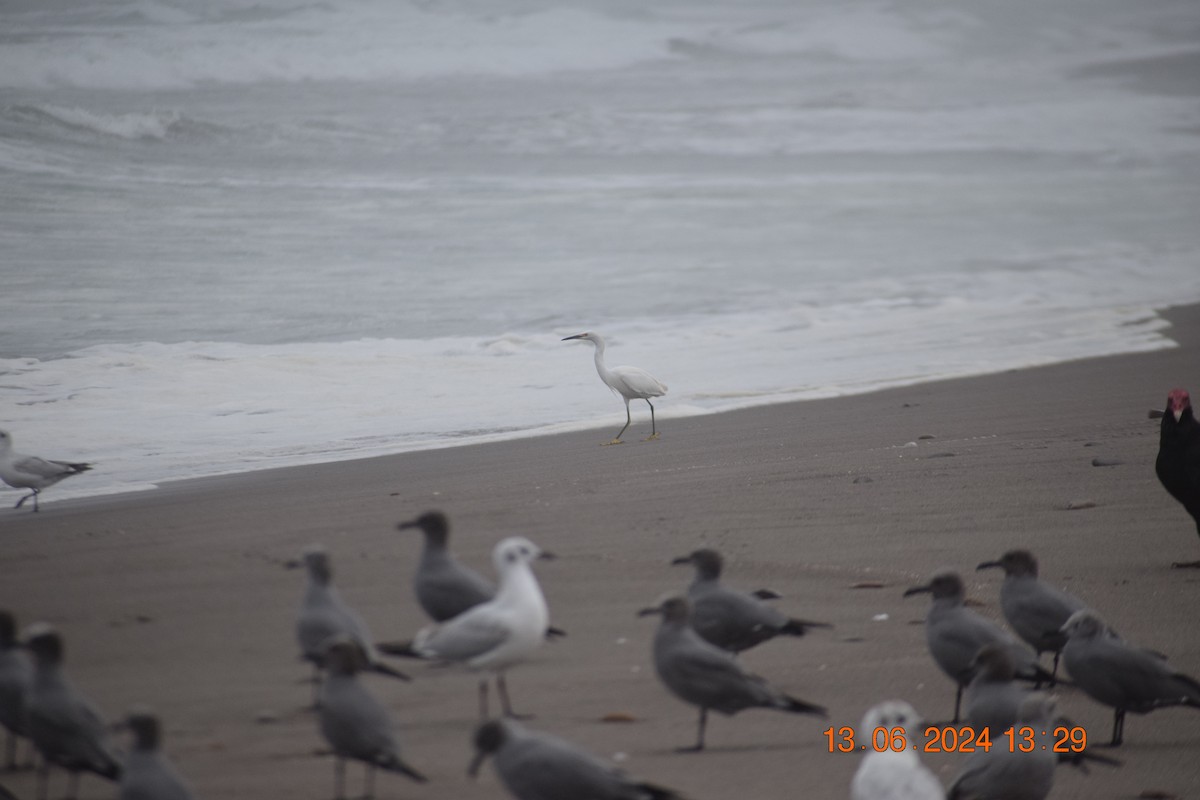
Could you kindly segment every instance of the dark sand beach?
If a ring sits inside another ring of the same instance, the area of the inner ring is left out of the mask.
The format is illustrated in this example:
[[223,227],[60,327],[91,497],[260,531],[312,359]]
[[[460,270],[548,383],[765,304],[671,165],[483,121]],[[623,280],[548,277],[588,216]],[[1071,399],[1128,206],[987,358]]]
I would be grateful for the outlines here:
[[[0,602],[24,624],[43,619],[62,629],[71,679],[113,720],[134,703],[148,703],[165,717],[167,751],[205,799],[332,797],[333,767],[309,710],[308,667],[298,660],[292,627],[305,576],[285,566],[313,541],[329,547],[342,595],[365,616],[379,639],[407,638],[426,623],[409,588],[420,541],[394,524],[436,507],[451,515],[453,548],[464,560],[490,573],[490,548],[501,536],[524,534],[560,557],[537,566],[555,623],[570,633],[509,674],[514,703],[537,726],[611,757],[636,776],[679,789],[694,800],[844,798],[860,756],[829,752],[824,728],[858,724],[865,709],[882,699],[905,698],[932,722],[950,718],[954,687],[932,664],[920,626],[929,600],[901,594],[942,566],[960,569],[981,612],[999,620],[999,572],[974,572],[975,565],[1021,545],[1040,557],[1042,576],[1089,602],[1129,640],[1168,653],[1176,668],[1200,676],[1200,570],[1171,570],[1171,561],[1200,559],[1193,523],[1154,478],[1159,424],[1146,418],[1177,384],[1200,392],[1200,307],[1165,311],[1178,348],[915,386],[857,396],[665,421],[660,442],[642,443],[640,421],[623,447],[598,447],[619,423],[617,406],[602,430],[184,482],[137,494],[45,504],[42,513],[0,510]],[[837,627],[763,645],[741,656],[746,665],[797,696],[829,707],[830,720],[764,711],[711,719],[706,753],[674,753],[694,740],[696,714],[660,687],[649,659],[654,622],[634,613],[690,581],[690,571],[669,561],[703,545],[723,551],[730,585],[778,590],[778,608],[796,616],[828,621]],[[379,776],[377,797],[469,800],[506,796],[489,768],[474,783],[465,776],[477,714],[475,676],[408,662],[412,684],[365,677],[400,719],[406,758],[432,779],[421,787],[397,776]],[[1200,785],[1200,711],[1169,709],[1127,719],[1122,768],[1060,769],[1053,798],[1195,797]],[[1058,705],[1102,743],[1111,735],[1112,713],[1071,688],[1061,688]],[[929,755],[924,760],[948,784],[965,756]],[[33,797],[34,777],[25,773],[0,779],[21,797]],[[112,797],[111,785],[86,777],[82,797]],[[350,793],[359,793],[361,770],[350,769]],[[51,796],[61,796],[65,779],[56,772]],[[602,722],[613,713],[633,721]]]

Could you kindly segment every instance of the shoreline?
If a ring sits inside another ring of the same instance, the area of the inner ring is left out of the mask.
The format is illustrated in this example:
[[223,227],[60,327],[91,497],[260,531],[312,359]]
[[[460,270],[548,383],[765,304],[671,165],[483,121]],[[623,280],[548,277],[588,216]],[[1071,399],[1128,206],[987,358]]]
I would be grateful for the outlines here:
[[[69,503],[82,504],[150,492],[159,492],[194,481],[237,480],[245,476],[281,470],[304,469],[369,460],[406,457],[439,450],[494,446],[521,440],[586,434],[620,426],[619,413],[613,413],[612,421],[594,422],[579,421],[559,423],[541,431],[511,435],[502,432],[495,438],[474,439],[469,441],[433,440],[415,449],[382,453],[352,454],[339,458],[226,471],[208,474],[132,483],[111,491],[70,495],[77,485],[65,484],[68,496],[61,499],[54,497],[64,489],[52,487],[48,499],[43,497],[42,502],[58,506]],[[930,379],[921,378],[910,382],[898,378],[888,385],[827,396],[782,400],[774,399],[748,405],[712,410],[684,411],[681,416],[672,416],[670,408],[659,410],[659,414],[669,425],[684,420],[750,412],[763,409],[825,402],[834,403],[840,400],[916,388],[925,385],[936,385],[1031,370],[1052,369],[1062,365],[1095,360],[1147,354],[1178,347],[1178,342],[1158,347],[1023,366]],[[1178,309],[1200,308],[1200,303],[1154,308],[1153,313],[1165,322],[1161,338],[1175,342],[1167,333],[1172,326],[1171,312]],[[641,423],[648,421],[636,416],[625,438],[629,442],[636,441]],[[0,500],[7,496],[20,497],[18,491],[0,483]],[[607,415],[602,411],[593,418],[607,420]],[[0,523],[4,520],[4,509],[0,504]]]
[[[1176,669],[1200,676],[1200,636],[1192,618],[1200,577],[1169,565],[1200,556],[1192,522],[1154,479],[1158,425],[1145,417],[1175,385],[1188,386],[1200,353],[1200,305],[1163,310],[1175,348],[1089,359],[822,400],[799,401],[670,420],[659,442],[641,443],[637,422],[623,447],[600,447],[600,429],[164,483],[157,490],[62,500],[34,514],[0,513],[5,581],[0,598],[22,625],[46,619],[65,633],[68,674],[110,720],[135,703],[146,702],[164,715],[166,750],[204,798],[323,797],[333,769],[306,705],[309,693],[290,632],[304,577],[285,565],[314,540],[331,549],[337,585],[383,640],[410,635],[426,623],[411,597],[410,576],[420,545],[394,525],[434,507],[450,514],[454,552],[487,573],[492,543],[506,535],[525,534],[560,558],[537,568],[556,624],[570,633],[512,671],[509,682],[516,708],[538,715],[531,725],[566,737],[602,756],[625,753],[621,766],[637,777],[676,788],[695,800],[745,793],[760,800],[795,797],[797,783],[816,796],[845,796],[859,756],[830,754],[821,731],[830,726],[857,726],[867,706],[892,697],[906,698],[931,721],[949,718],[954,688],[930,661],[920,626],[928,601],[901,599],[902,591],[945,565],[960,570],[981,612],[998,620],[999,575],[974,572],[974,565],[1019,545],[1034,550],[1044,577],[1089,602],[1129,640],[1167,653]],[[648,656],[654,624],[633,613],[691,578],[668,561],[704,545],[725,553],[727,583],[748,590],[767,585],[785,595],[776,605],[790,615],[833,622],[835,629],[763,645],[741,657],[748,667],[795,695],[830,708],[829,721],[758,711],[709,720],[709,751],[695,756],[672,752],[693,739],[696,714],[657,684]],[[423,787],[381,774],[379,797],[479,799],[504,795],[488,767],[474,783],[464,776],[476,711],[473,675],[404,664],[416,678],[411,685],[366,678],[399,718],[405,757],[433,780]],[[1200,718],[1187,708],[1129,717],[1121,769],[1059,770],[1054,798],[1129,798],[1149,789],[1185,796],[1200,780],[1192,755],[1200,738]],[[1076,691],[1062,688],[1058,708],[1105,742],[1113,715]],[[948,784],[965,757],[947,754],[922,758]],[[31,774],[1,779],[22,797],[33,790]],[[112,789],[88,777],[81,798],[110,796]],[[626,725],[598,721],[620,712],[635,719]],[[352,767],[349,790],[356,791],[362,772]]]

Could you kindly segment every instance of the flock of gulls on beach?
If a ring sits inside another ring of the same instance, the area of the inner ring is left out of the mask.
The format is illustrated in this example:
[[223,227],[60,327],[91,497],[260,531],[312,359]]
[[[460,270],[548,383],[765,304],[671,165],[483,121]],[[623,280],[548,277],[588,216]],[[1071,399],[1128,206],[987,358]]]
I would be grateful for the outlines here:
[[[857,733],[870,741],[850,787],[851,800],[1041,800],[1049,795],[1058,763],[1120,765],[1120,761],[1088,749],[1072,723],[1056,716],[1054,698],[1037,688],[1061,681],[1114,711],[1111,747],[1123,743],[1126,713],[1144,714],[1168,706],[1200,707],[1200,683],[1170,666],[1165,656],[1127,641],[1084,602],[1040,580],[1034,554],[1017,548],[976,568],[1004,570],[999,603],[1012,634],[965,605],[964,582],[957,572],[943,571],[903,593],[932,595],[924,627],[930,656],[956,687],[954,729],[964,724],[980,742],[948,789],[923,765],[911,743],[919,740],[924,724],[913,707],[900,699],[883,702],[868,710]],[[376,642],[361,617],[343,601],[334,585],[330,554],[316,544],[302,553],[308,581],[294,625],[299,650],[315,671],[314,709],[318,728],[335,756],[335,797],[344,798],[348,759],[366,764],[364,797],[372,797],[377,768],[423,783],[430,779],[402,756],[392,713],[365,684],[365,673],[410,680],[387,659],[405,657],[464,667],[478,674],[479,725],[470,737],[475,753],[470,775],[489,757],[503,785],[517,800],[667,800],[683,798],[677,791],[628,777],[614,766],[559,737],[519,723],[504,679],[508,670],[526,660],[547,638],[566,635],[550,624],[549,609],[531,565],[554,556],[523,537],[505,538],[494,547],[495,585],[458,561],[448,549],[449,523],[443,512],[430,511],[398,527],[421,530],[425,544],[413,578],[416,601],[433,622],[406,642]],[[0,724],[7,730],[6,765],[18,769],[18,738],[27,738],[40,758],[38,798],[47,798],[51,765],[69,772],[69,797],[76,797],[81,773],[90,772],[118,783],[121,800],[190,800],[192,791],[160,751],[160,722],[148,708],[133,708],[118,727],[128,730],[133,747],[122,756],[111,742],[113,729],[65,676],[62,635],[45,623],[34,623],[21,638],[12,612],[0,610]],[[665,690],[698,711],[696,742],[681,749],[703,751],[709,711],[730,715],[757,708],[826,717],[822,706],[789,695],[742,667],[738,654],[779,636],[801,636],[825,623],[791,618],[769,605],[773,592],[741,592],[722,583],[722,555],[701,548],[675,560],[695,570],[687,592],[669,596],[638,614],[660,617],[651,648],[655,671]],[[1200,525],[1200,432],[1186,391],[1172,390],[1163,414],[1156,471],[1163,485]],[[0,480],[27,491],[17,508],[56,482],[89,469],[87,464],[47,460],[14,452],[10,434],[0,430]],[[570,338],[593,343],[598,374],[626,401],[627,423],[610,443],[618,443],[630,423],[629,400],[662,396],[667,387],[640,369],[604,366],[604,339],[586,332]],[[501,714],[492,717],[489,693],[494,682]],[[1047,652],[1054,657],[1048,670],[1040,660]],[[1059,678],[1060,661],[1070,679]],[[0,798],[14,797],[0,786]]]

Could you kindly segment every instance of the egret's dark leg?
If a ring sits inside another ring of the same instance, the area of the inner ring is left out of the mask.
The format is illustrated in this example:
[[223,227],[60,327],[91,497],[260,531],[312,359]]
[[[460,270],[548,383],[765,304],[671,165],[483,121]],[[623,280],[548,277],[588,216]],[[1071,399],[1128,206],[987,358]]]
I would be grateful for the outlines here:
[[646,441],[658,439],[658,435],[656,431],[655,412],[654,408],[649,399],[645,399],[650,408],[652,421],[652,433],[650,437]]
[[616,444],[621,443],[621,437],[631,424],[631,420],[629,404],[629,400],[625,398],[625,403],[627,415],[627,420],[625,424],[613,440],[606,444]]

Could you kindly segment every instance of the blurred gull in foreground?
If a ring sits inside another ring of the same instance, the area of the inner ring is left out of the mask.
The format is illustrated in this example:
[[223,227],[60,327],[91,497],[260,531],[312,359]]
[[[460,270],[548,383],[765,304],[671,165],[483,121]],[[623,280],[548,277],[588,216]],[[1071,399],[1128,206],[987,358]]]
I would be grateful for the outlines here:
[[361,646],[350,637],[339,637],[328,644],[325,654],[326,675],[320,691],[318,714],[319,729],[335,753],[335,798],[344,798],[346,758],[364,762],[366,769],[364,798],[372,798],[375,768],[403,774],[415,781],[423,783],[427,779],[403,761],[400,754],[394,723],[387,709],[356,678],[357,672],[368,664]]
[[704,641],[689,624],[690,605],[684,597],[669,597],[655,607],[640,610],[639,616],[661,615],[662,620],[656,632],[653,645],[653,658],[657,674],[664,685],[681,700],[700,708],[696,745],[684,750],[699,751],[704,748],[707,714],[710,709],[728,715],[750,708],[765,708],[825,716],[825,708],[789,696],[767,684],[765,680],[744,670],[732,654]]
[[918,742],[920,717],[912,706],[901,700],[891,700],[874,706],[865,715],[857,735],[866,739],[880,726],[890,732],[895,728],[903,728],[907,746],[899,750],[888,749],[876,750],[872,744],[867,744],[865,754],[851,782],[851,800],[944,800],[945,795],[940,783],[931,771],[922,764],[912,744]]
[[323,547],[314,545],[305,549],[303,555],[308,577],[308,582],[296,621],[295,631],[302,657],[313,664],[314,680],[318,680],[327,642],[338,636],[346,636],[357,642],[364,652],[370,670],[408,681],[408,676],[381,662],[367,626],[358,614],[343,601],[332,581],[333,572],[329,555]]
[[774,595],[761,590],[756,596],[728,588],[720,583],[723,561],[720,554],[713,549],[697,549],[689,555],[674,559],[673,564],[693,564],[696,575],[688,590],[688,598],[691,605],[691,625],[703,639],[720,648],[737,654],[780,635],[803,636],[812,627],[833,627],[828,624],[790,618],[762,602],[761,597]]
[[511,795],[519,800],[681,800],[681,796],[669,789],[630,779],[616,767],[580,749],[563,739],[549,734],[531,731],[512,721],[491,720],[479,727],[474,738],[476,754],[468,769],[470,775],[475,776],[484,760],[490,755],[501,781]]
[[1161,655],[1134,647],[1110,635],[1104,621],[1091,610],[1081,610],[1072,615],[1062,629],[1069,639],[1063,650],[1064,663],[1076,685],[1095,700],[1114,709],[1114,723],[1111,745],[1122,744],[1125,714],[1129,711],[1144,714],[1159,708],[1179,705],[1200,708],[1200,684],[1193,678],[1172,669]]
[[26,696],[31,686],[33,670],[27,654],[17,641],[15,620],[12,614],[5,610],[0,610],[0,725],[7,730],[6,753],[6,769],[10,771],[17,769],[17,751],[18,737],[28,737],[25,714]]
[[33,680],[26,707],[29,736],[45,761],[39,771],[38,797],[47,797],[50,765],[62,767],[70,772],[69,797],[77,797],[80,772],[89,771],[114,782],[121,777],[122,768],[109,741],[108,726],[86,699],[76,690],[63,673],[63,644],[60,635],[45,623],[39,623],[29,627],[27,634],[27,646],[33,655],[35,667]]
[[[493,600],[475,606],[445,623],[421,629],[411,643],[380,644],[380,651],[391,654],[465,665],[473,670],[494,673],[504,715],[514,716],[505,681],[505,670],[527,658],[544,641],[549,615],[547,605],[531,565],[534,560],[554,558],[524,537],[510,537],[497,544],[493,553],[494,564],[499,577],[499,588]],[[488,679],[485,675],[479,685],[481,719],[488,717]]]
[[12,451],[13,440],[8,431],[0,430],[0,479],[10,486],[20,489],[30,489],[31,493],[20,498],[14,507],[19,509],[28,499],[33,498],[34,512],[39,511],[38,497],[41,490],[53,485],[66,478],[92,469],[89,463],[49,460]]
[[126,759],[124,771],[119,786],[119,800],[192,800],[193,793],[160,749],[161,727],[159,718],[147,709],[139,708],[128,713],[125,724],[133,734],[133,747]]
[[[1021,748],[1014,746],[1011,752],[1006,738],[993,739],[991,748],[986,751],[977,747],[968,759],[948,791],[948,800],[1044,800],[1051,790],[1058,759],[1050,747],[1043,747],[1047,740],[1039,737],[1030,752],[1023,752]],[[1032,693],[1023,701],[1018,713],[1018,722],[1021,727],[1028,726],[1037,734],[1052,728],[1053,700],[1043,693]]]
[[977,733],[987,729],[993,742],[1015,723],[1022,703],[1030,691],[1015,683],[1015,671],[1007,648],[1001,643],[990,643],[982,647],[973,659],[972,668],[974,675],[964,694],[964,712],[966,720]]
[[1008,633],[989,620],[964,606],[965,588],[959,575],[951,571],[943,571],[934,575],[930,583],[910,588],[904,593],[905,597],[920,593],[930,593],[934,597],[925,622],[927,643],[931,656],[944,673],[956,682],[956,695],[953,722],[958,722],[963,690],[973,677],[972,664],[977,652],[986,644],[995,643],[1004,647],[1012,660],[1016,676],[1026,680],[1048,681],[1052,676],[1037,664],[1035,655]]

